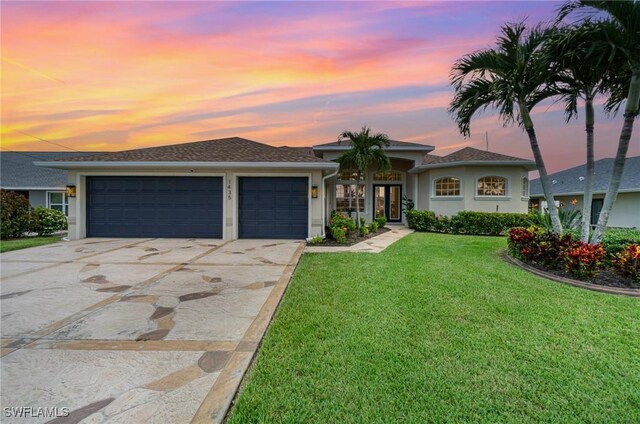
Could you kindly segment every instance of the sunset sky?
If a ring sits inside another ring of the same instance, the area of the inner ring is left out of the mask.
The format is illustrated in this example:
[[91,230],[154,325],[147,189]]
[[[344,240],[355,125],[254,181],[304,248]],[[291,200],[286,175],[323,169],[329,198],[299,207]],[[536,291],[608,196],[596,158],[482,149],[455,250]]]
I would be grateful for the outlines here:
[[[485,113],[473,121],[471,139],[462,138],[446,109],[453,93],[447,80],[452,63],[463,54],[492,45],[502,23],[526,18],[532,23],[553,19],[558,2],[189,2],[2,2],[2,150],[67,150],[38,138],[79,150],[120,150],[232,136],[239,136],[275,145],[303,146],[333,141],[345,129],[357,130],[365,124],[396,139],[435,145],[437,154],[443,155],[465,146],[484,148],[485,130],[489,135],[491,151],[531,158],[527,136],[517,127],[503,128],[495,113]],[[533,115],[548,166],[552,172],[584,162],[584,117],[565,125],[561,105],[543,105]],[[614,156],[623,116],[606,118],[599,105],[596,130],[597,158]],[[637,123],[628,156],[640,155],[640,130]]]

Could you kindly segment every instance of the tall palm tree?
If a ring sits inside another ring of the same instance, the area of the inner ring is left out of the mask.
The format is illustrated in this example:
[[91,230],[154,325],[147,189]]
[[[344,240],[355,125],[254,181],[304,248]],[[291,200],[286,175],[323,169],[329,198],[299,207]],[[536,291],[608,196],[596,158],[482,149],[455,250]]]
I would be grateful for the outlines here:
[[355,192],[356,214],[356,227],[360,227],[359,189],[359,185],[369,168],[374,167],[380,171],[388,171],[391,167],[390,160],[383,149],[391,144],[389,138],[386,134],[381,133],[371,134],[371,130],[367,126],[363,126],[360,132],[345,131],[338,136],[339,141],[346,139],[350,140],[351,148],[336,159],[340,165],[340,170],[354,170],[356,174],[356,188]]
[[[583,17],[588,19],[605,14],[607,18],[602,21],[602,30],[610,40],[609,44],[599,43],[594,43],[594,48],[615,49],[624,55],[631,74],[626,95],[626,104],[624,112],[624,119],[612,172],[610,184],[606,194],[598,222],[591,239],[591,244],[600,242],[607,225],[609,216],[618,194],[635,119],[638,115],[640,110],[640,1],[634,0],[607,1],[601,0],[580,0],[567,2],[560,8],[558,17],[561,21],[570,14],[577,11],[584,12]],[[608,106],[612,107],[612,103],[618,103],[623,99],[613,96]]]
[[530,112],[532,107],[542,100],[556,94],[549,83],[554,81],[555,71],[550,65],[542,51],[543,44],[553,33],[554,29],[545,29],[538,26],[528,30],[522,21],[521,23],[503,25],[495,48],[478,51],[464,56],[454,64],[451,74],[451,82],[455,89],[455,94],[448,111],[453,115],[462,134],[466,136],[470,136],[470,121],[476,112],[491,107],[497,108],[504,125],[516,122],[526,131],[539,173],[553,228],[556,233],[562,233],[562,228],[548,175],[538,142]]
[[602,38],[601,26],[597,23],[588,20],[579,25],[562,28],[555,32],[545,44],[544,49],[550,62],[557,61],[560,72],[557,78],[559,84],[556,88],[565,105],[565,114],[567,122],[578,115],[578,100],[584,101],[586,140],[586,170],[581,229],[581,240],[585,243],[589,241],[591,222],[591,212],[595,174],[594,143],[594,128],[595,124],[594,99],[599,95],[609,91],[607,74],[610,70],[610,62],[601,49],[593,49],[594,40],[607,41]]

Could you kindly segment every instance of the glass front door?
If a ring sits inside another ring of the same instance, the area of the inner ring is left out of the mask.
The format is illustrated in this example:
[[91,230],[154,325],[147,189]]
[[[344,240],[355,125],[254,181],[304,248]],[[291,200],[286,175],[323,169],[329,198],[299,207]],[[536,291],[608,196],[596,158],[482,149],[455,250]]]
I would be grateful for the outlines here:
[[402,185],[374,185],[374,205],[375,217],[382,215],[386,216],[388,222],[400,222],[402,219],[402,206],[401,202],[402,192]]

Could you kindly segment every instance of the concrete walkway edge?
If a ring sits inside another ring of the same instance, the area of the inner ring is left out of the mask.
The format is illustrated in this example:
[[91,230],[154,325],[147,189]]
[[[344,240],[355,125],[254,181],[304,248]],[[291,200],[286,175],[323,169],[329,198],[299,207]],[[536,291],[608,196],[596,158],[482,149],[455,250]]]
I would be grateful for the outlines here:
[[390,231],[384,233],[361,242],[351,246],[313,246],[309,245],[305,248],[305,252],[310,253],[326,253],[349,252],[358,252],[379,253],[383,251],[392,244],[406,236],[414,232],[415,231],[404,226],[395,225],[386,227],[390,229]]

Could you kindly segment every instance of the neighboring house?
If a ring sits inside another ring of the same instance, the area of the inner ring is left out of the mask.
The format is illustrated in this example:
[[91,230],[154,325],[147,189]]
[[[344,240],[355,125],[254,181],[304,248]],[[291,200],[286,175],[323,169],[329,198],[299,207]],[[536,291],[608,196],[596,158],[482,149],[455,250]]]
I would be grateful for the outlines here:
[[[68,184],[75,186],[77,196],[69,201],[69,236],[74,239],[86,237],[202,237],[230,239],[243,238],[306,238],[323,233],[330,211],[355,211],[355,183],[351,171],[340,172],[335,159],[350,146],[344,141],[303,148],[275,147],[235,137],[222,139],[69,158],[55,161],[36,162],[37,165],[68,170]],[[450,215],[463,210],[526,212],[528,205],[528,171],[535,168],[532,161],[469,148],[441,157],[430,155],[434,146],[394,141],[386,151],[391,160],[392,169],[384,173],[369,171],[359,188],[361,195],[360,208],[368,222],[377,214],[384,213],[390,222],[403,222],[402,199],[403,193],[413,199],[418,209],[431,209],[438,213]]]
[[0,188],[18,193],[25,196],[33,208],[42,206],[67,213],[68,205],[65,190],[67,183],[67,171],[62,169],[45,168],[34,165],[34,161],[42,161],[58,159],[63,159],[92,154],[91,152],[0,152]]
[[[612,227],[640,228],[640,156],[627,157],[618,196],[610,213],[608,225]],[[584,179],[586,175],[586,164],[549,175],[552,185],[555,199],[561,206],[574,208],[581,211],[583,207],[584,185]],[[614,159],[609,157],[595,162],[595,170],[594,193],[591,211],[591,224],[596,226],[603,204],[604,198],[610,182]],[[531,203],[534,208],[544,207],[544,197],[540,180],[531,180]]]

